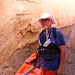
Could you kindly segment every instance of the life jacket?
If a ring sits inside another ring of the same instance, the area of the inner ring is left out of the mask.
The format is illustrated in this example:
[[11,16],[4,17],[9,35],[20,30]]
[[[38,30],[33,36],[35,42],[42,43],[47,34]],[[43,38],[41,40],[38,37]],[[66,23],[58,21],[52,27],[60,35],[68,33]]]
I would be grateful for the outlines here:
[[[60,56],[60,51],[57,45],[56,44],[51,42],[50,39],[50,38],[47,40],[49,43],[47,47],[43,46],[45,45],[40,45],[38,49],[39,49],[39,55],[44,59],[47,61],[51,61],[55,59]],[[53,28],[53,36],[56,41],[56,28]],[[40,33],[40,35],[41,35],[41,34]]]

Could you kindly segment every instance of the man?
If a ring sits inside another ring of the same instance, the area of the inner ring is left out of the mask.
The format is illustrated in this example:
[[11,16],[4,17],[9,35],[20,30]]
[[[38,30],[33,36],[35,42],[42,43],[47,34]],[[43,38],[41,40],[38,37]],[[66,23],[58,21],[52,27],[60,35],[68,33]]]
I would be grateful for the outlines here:
[[64,38],[60,30],[51,26],[53,24],[55,24],[55,22],[52,16],[48,13],[43,13],[41,17],[40,18],[39,20],[38,18],[38,22],[41,24],[44,29],[39,35],[39,39],[38,37],[39,43],[39,48],[37,52],[38,52],[38,56],[37,65],[39,68],[41,65],[41,71],[40,75],[63,75],[63,67],[65,59],[65,43]]

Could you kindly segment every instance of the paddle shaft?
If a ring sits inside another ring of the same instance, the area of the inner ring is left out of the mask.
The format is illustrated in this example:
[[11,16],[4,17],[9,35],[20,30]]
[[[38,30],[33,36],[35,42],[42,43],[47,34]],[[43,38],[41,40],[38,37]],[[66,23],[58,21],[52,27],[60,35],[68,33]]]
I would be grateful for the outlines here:
[[25,75],[30,72],[30,71],[36,67],[36,63],[34,63],[34,64],[28,71],[23,74],[24,75]]

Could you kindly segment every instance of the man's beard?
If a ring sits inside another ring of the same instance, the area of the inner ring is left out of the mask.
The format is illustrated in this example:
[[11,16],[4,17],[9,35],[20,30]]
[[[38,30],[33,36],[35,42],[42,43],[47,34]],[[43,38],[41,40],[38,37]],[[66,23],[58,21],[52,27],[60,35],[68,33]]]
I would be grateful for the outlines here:
[[46,23],[44,23],[43,26],[44,29],[46,29],[50,27],[50,23],[49,25]]

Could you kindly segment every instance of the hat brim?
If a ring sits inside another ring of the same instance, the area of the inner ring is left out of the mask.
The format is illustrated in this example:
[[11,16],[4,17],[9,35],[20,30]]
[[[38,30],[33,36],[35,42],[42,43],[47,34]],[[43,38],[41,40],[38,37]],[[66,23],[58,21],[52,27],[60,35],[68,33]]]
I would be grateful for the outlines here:
[[[50,17],[46,17],[49,18],[51,21],[52,19],[52,24],[55,24],[54,18],[52,16],[48,16]],[[37,20],[40,24],[42,19],[47,19],[45,18],[44,18],[37,19]]]

